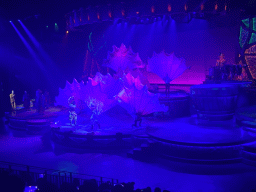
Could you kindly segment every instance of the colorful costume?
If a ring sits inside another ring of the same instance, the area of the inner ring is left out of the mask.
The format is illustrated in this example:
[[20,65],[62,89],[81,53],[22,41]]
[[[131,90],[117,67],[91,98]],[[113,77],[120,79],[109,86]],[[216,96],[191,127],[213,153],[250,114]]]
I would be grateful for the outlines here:
[[9,96],[10,96],[10,101],[12,108],[13,112],[14,110],[15,112],[16,108],[15,95],[13,89],[12,92]]
[[75,103],[74,96],[72,96],[68,99],[69,109],[69,118],[71,126],[73,121],[74,121],[74,125],[76,125],[77,121],[77,115],[75,111],[76,107]]

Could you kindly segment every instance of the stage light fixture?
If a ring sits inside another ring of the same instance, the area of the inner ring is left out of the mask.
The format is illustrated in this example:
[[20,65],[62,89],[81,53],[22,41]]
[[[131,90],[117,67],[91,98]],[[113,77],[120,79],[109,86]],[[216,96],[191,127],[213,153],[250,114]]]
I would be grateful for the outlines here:
[[200,4],[202,5],[199,7],[201,7],[201,11],[205,10],[204,9],[204,4]]
[[55,23],[55,26],[57,26],[57,23]]
[[66,34],[70,33],[68,32],[70,31],[66,31]]
[[12,21],[8,21],[11,23],[12,23]]
[[19,19],[18,21],[20,21]]
[[168,4],[168,9],[167,7],[168,12],[171,12],[171,8],[172,9],[170,4]]
[[153,5],[151,8],[151,12],[154,13],[155,11],[155,7]]
[[215,3],[215,11],[217,11],[218,7],[217,3],[216,5]]
[[189,5],[185,4],[184,9],[186,12],[188,10],[188,6]]

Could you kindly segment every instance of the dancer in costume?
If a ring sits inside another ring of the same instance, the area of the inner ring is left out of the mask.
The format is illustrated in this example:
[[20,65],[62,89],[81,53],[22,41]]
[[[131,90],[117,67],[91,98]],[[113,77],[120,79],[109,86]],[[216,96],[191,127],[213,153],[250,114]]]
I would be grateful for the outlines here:
[[142,114],[143,113],[140,112],[136,113],[136,116],[134,126],[137,127],[137,123],[139,122],[139,126],[141,126],[142,120]]
[[166,75],[163,79],[165,83],[166,88],[165,92],[167,97],[168,95],[169,97],[170,89],[170,84],[171,80],[168,74],[166,72]]
[[12,108],[13,111],[16,111],[16,107],[15,96],[14,91],[13,89],[10,95],[9,95],[10,97],[10,101]]
[[100,115],[102,111],[103,103],[99,101],[98,101],[95,99],[90,99],[89,102],[88,107],[91,109],[92,113],[91,118],[90,116],[91,124],[91,129],[93,130],[96,125],[97,124],[100,130],[100,125],[98,119],[99,119],[99,115]]
[[69,109],[69,114],[70,126],[71,124],[71,127],[74,120],[74,125],[78,124],[77,123],[77,115],[75,111],[76,107],[74,96],[72,96],[68,99]]

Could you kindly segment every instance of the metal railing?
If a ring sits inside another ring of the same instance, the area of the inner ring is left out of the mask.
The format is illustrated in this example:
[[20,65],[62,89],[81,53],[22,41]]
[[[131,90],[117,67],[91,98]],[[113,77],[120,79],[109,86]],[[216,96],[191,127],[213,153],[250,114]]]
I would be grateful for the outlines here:
[[39,178],[43,178],[49,182],[54,184],[58,186],[59,187],[65,182],[72,183],[74,179],[78,179],[80,185],[82,185],[84,181],[94,179],[97,181],[98,185],[107,182],[111,183],[113,185],[118,183],[118,179],[111,178],[99,176],[91,175],[80,173],[71,172],[58,170],[50,169],[39,167],[26,165],[2,161],[0,161],[0,172],[6,171],[13,174],[20,175],[26,183],[27,186],[32,185],[36,185],[37,182]]

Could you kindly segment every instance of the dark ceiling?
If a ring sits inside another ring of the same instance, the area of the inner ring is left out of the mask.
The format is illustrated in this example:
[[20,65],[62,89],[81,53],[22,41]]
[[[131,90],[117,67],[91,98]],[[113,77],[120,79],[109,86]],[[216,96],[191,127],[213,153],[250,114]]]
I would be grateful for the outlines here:
[[256,15],[256,0],[136,0],[90,0],[2,0],[2,4],[0,9],[2,17],[9,20],[19,19],[23,19],[30,16],[39,15],[44,18],[48,20],[57,19],[62,19],[66,13],[70,12],[75,9],[79,9],[81,7],[87,7],[90,5],[94,6],[104,4],[114,4],[122,2],[138,5],[143,5],[143,3],[150,3],[154,4],[161,3],[166,3],[166,4],[170,3],[174,5],[182,4],[188,3],[194,7],[199,6],[203,2],[215,4],[213,3],[227,3],[230,9],[243,9],[249,15]]

